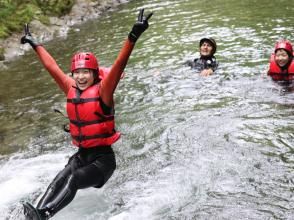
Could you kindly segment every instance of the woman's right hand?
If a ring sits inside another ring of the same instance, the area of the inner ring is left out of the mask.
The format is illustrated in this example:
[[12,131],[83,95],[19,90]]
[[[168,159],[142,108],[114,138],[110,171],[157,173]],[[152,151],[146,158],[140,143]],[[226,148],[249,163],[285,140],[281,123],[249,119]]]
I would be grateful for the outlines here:
[[37,41],[37,40],[33,38],[29,30],[29,28],[28,24],[25,24],[24,29],[25,34],[21,39],[20,41],[22,45],[23,44],[29,43],[32,47],[34,49],[38,46],[42,45]]

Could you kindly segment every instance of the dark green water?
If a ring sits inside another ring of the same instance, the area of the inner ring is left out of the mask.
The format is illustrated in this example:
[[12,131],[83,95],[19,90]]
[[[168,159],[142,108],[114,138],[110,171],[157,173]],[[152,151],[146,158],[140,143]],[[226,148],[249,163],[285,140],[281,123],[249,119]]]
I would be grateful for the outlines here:
[[[284,38],[294,41],[293,13],[294,2],[272,0],[246,1],[221,0],[209,1],[191,0],[177,1],[141,0],[128,3],[98,19],[73,28],[66,39],[58,38],[44,45],[66,72],[69,68],[70,57],[77,51],[92,51],[97,55],[101,66],[110,66],[114,60],[136,17],[138,9],[143,6],[154,13],[150,23],[150,27],[138,42],[126,69],[126,76],[121,82],[116,92],[117,129],[124,134],[119,142],[114,145],[118,166],[114,175],[102,189],[90,189],[79,192],[75,200],[57,215],[55,219],[103,219],[120,220],[128,219],[294,219],[294,202],[293,198],[294,182],[294,95],[290,88],[273,83],[270,79],[260,77],[266,72],[270,55],[277,39]],[[36,200],[54,176],[63,166],[74,148],[70,146],[70,139],[61,129],[66,120],[53,112],[54,107],[64,111],[65,98],[53,81],[38,62],[32,50],[8,65],[8,69],[0,71],[0,117],[2,124],[0,128],[0,150],[1,154],[0,189],[0,206],[2,219],[20,219],[20,200]],[[198,41],[204,36],[213,36],[219,45],[216,56],[220,63],[219,74],[209,77],[202,77],[183,65],[184,61],[198,56]]]

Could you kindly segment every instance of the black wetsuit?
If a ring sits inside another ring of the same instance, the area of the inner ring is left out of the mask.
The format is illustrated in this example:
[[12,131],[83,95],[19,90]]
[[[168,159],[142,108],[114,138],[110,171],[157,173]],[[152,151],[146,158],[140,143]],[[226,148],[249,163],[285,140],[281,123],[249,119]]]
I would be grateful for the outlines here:
[[196,70],[200,72],[205,69],[212,69],[214,73],[217,70],[218,66],[218,62],[214,56],[211,57],[203,57],[197,58],[193,60],[188,60],[186,63],[186,65],[190,66],[191,68]]

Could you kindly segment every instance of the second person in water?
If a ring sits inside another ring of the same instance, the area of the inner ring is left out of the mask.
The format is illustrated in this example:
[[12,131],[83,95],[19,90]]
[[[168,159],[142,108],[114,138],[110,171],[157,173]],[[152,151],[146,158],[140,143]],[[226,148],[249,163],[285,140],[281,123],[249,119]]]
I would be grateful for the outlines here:
[[202,38],[199,43],[199,49],[200,57],[193,60],[189,60],[185,63],[193,69],[200,73],[201,76],[207,76],[211,75],[217,70],[218,66],[218,62],[215,57],[214,54],[216,53],[217,47],[216,41],[212,38]]

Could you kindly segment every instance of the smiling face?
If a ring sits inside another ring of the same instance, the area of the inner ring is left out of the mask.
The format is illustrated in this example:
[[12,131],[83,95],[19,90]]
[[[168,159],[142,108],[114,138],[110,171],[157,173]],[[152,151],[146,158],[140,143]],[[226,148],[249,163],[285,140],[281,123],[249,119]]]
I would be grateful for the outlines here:
[[73,71],[73,79],[75,80],[77,87],[81,90],[85,90],[89,87],[93,85],[94,81],[94,73],[92,69],[82,68],[81,69],[77,69]]
[[203,56],[207,56],[205,57],[209,56],[212,56],[213,47],[210,42],[206,41],[205,41],[201,44],[200,49],[200,55]]
[[287,52],[283,49],[278,49],[277,51],[276,49],[275,56],[275,62],[281,67],[283,67],[288,64],[290,58]]

